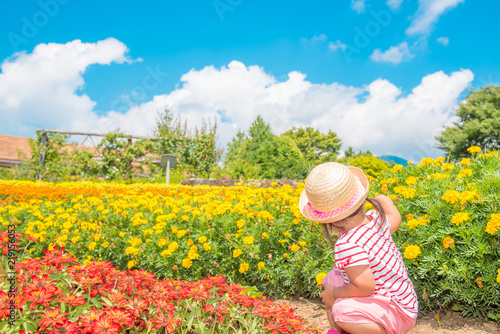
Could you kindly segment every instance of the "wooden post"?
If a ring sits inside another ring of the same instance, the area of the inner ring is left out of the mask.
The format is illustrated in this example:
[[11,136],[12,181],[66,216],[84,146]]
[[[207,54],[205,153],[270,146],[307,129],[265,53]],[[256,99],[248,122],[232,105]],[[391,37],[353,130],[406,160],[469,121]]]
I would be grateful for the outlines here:
[[[45,163],[46,149],[48,137],[46,132],[42,132],[41,143],[40,147],[40,151],[39,164],[43,167]],[[41,173],[39,173],[37,177],[37,179],[41,180]]]

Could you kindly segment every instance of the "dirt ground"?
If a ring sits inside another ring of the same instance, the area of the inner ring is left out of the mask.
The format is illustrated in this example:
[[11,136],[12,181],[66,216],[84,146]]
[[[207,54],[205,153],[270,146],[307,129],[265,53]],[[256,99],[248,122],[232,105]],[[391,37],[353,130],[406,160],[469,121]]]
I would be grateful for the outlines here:
[[[436,312],[419,318],[418,317],[416,326],[409,334],[483,334],[500,333],[500,326],[486,322],[482,323],[469,318],[464,318],[458,314],[453,313],[436,315]],[[314,326],[325,333],[328,329],[328,322],[322,302],[319,300],[307,299],[301,297],[297,298],[292,298],[280,301],[291,306],[297,314],[306,320],[309,324]]]

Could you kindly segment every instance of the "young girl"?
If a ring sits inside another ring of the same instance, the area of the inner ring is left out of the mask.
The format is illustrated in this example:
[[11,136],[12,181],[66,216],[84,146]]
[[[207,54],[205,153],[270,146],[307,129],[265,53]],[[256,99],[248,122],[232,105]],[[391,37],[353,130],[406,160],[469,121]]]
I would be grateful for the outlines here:
[[[418,300],[412,283],[408,276],[401,254],[392,240],[391,233],[397,230],[401,222],[401,216],[389,197],[383,195],[368,199],[369,182],[361,169],[331,162],[319,165],[313,169],[307,178],[304,190],[299,201],[300,212],[308,219],[319,222],[327,239],[331,242],[330,231],[338,233],[339,237],[335,245],[335,257],[334,268],[323,281],[324,291],[320,296],[325,304],[331,329],[327,334],[339,333],[364,334],[377,333],[406,334],[414,327],[418,313]],[[364,205],[367,200],[376,209],[364,213]]]

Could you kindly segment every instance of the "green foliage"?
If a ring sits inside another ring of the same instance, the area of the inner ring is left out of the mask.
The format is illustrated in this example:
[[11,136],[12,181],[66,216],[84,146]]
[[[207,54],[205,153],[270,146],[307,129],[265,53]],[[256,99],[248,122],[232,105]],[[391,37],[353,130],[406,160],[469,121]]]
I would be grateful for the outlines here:
[[[446,308],[461,311],[464,316],[486,317],[490,314],[500,314],[500,253],[498,252],[500,231],[500,219],[493,217],[500,212],[498,204],[500,197],[500,174],[498,170],[499,158],[497,153],[491,154],[487,153],[474,157],[471,164],[466,160],[462,163],[442,164],[443,159],[424,159],[421,165],[411,166],[400,169],[395,173],[388,173],[380,176],[381,181],[372,186],[372,193],[387,193],[395,202],[403,218],[402,224],[393,237],[398,247],[403,252],[408,245],[420,246],[421,254],[413,259],[405,259],[409,275],[415,286],[419,299],[421,312],[425,314],[431,310]],[[464,222],[456,219],[465,213],[469,216]]]
[[[72,164],[69,163],[69,159],[70,155],[67,151],[63,149],[67,135],[59,134],[45,134],[37,133],[37,140],[29,139],[29,143],[31,150],[32,157],[30,161],[33,171],[39,180],[54,181],[61,180],[65,175],[69,175]],[[43,143],[43,136],[46,136],[46,141]],[[43,160],[39,157],[43,155]]]
[[303,128],[296,128],[294,127],[280,136],[282,137],[288,137],[292,139],[300,150],[305,160],[313,166],[315,166],[325,162],[335,161],[338,155],[338,152],[341,146],[341,141],[334,132],[330,130],[327,135],[320,132],[320,131],[311,127]]
[[391,166],[390,164],[372,155],[373,154],[369,151],[364,152],[362,151],[355,153],[351,146],[345,152],[344,158],[338,160],[338,162],[348,165],[357,167],[362,168],[365,174],[375,178],[382,173],[388,172]]
[[158,115],[157,123],[155,131],[156,135],[163,138],[154,142],[155,146],[154,150],[158,155],[165,154],[173,154],[177,156],[179,164],[179,168],[190,172],[198,176],[207,177],[220,160],[223,150],[216,147],[217,131],[217,124],[204,121],[200,129],[196,128],[192,132],[188,129],[187,122],[182,123],[179,117],[176,120],[168,109]]
[[273,134],[269,125],[265,123],[261,116],[258,116],[251,126],[248,135],[240,131],[232,140],[229,144],[225,161],[226,167],[233,172],[235,177],[240,177],[248,179],[258,178],[275,179],[303,179],[307,173],[306,162],[302,153],[293,139],[287,136],[280,137]]
[[444,150],[451,159],[455,159],[468,156],[467,148],[471,146],[478,146],[485,150],[494,150],[499,148],[500,138],[500,86],[489,85],[479,90],[469,90],[470,94],[466,96],[466,102],[460,104],[457,114],[459,121],[448,127],[439,135],[435,138],[439,143],[438,147]]

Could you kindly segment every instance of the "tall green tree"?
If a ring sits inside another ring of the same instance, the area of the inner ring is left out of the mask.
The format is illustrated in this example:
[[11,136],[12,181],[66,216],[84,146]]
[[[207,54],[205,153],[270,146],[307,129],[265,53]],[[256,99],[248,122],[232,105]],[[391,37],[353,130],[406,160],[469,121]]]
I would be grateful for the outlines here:
[[258,116],[251,126],[247,134],[240,131],[237,134],[228,145],[225,161],[226,167],[233,171],[236,177],[249,178],[283,179],[283,178],[294,179],[301,179],[305,177],[307,171],[303,154],[292,139],[288,137],[280,137],[273,134],[269,125],[263,120],[261,116]]
[[305,160],[309,163],[316,165],[330,161],[335,161],[341,146],[341,141],[337,136],[337,134],[329,130],[327,134],[323,134],[318,130],[311,127],[301,128],[296,128],[294,127],[282,134],[281,137],[288,137],[292,139],[303,154]]
[[182,122],[180,117],[175,118],[170,110],[167,109],[159,114],[157,118],[157,124],[154,132],[157,136],[164,137],[160,140],[155,142],[156,149],[156,153],[161,154],[175,154],[183,168],[199,176],[208,176],[217,163],[221,160],[222,150],[216,146],[217,134],[217,122],[212,123],[203,120],[201,128],[188,129],[187,121]]
[[466,96],[466,101],[460,105],[457,111],[457,116],[459,120],[446,128],[436,139],[440,143],[436,146],[444,151],[451,159],[455,159],[468,156],[467,148],[471,146],[478,146],[485,150],[494,150],[499,148],[500,140],[500,86],[489,85],[479,90],[469,90],[470,94]]

